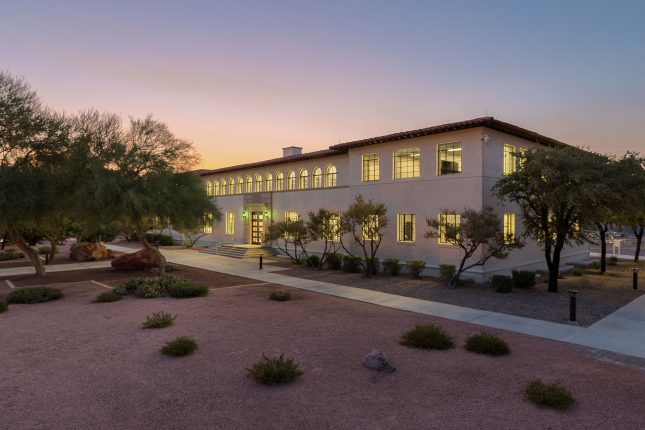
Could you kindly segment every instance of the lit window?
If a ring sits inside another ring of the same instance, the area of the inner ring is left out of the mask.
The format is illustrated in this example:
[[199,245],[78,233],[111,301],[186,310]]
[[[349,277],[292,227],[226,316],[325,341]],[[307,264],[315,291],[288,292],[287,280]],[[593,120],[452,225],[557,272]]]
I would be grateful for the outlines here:
[[255,177],[255,192],[261,192],[263,183],[262,176],[259,174],[258,173]]
[[299,220],[299,216],[298,212],[294,211],[285,211],[284,216],[284,221],[287,223],[296,222]]
[[504,144],[503,163],[503,174],[508,175],[514,173],[516,170],[516,158],[515,154],[516,150],[515,146]]
[[231,195],[235,194],[235,182],[233,178],[229,178],[229,194]]
[[307,170],[306,169],[302,169],[299,173],[299,189],[305,189],[309,188],[309,174]]
[[253,190],[253,179],[250,175],[246,177],[246,183],[245,192],[247,193],[251,193]]
[[326,170],[325,179],[325,187],[335,187],[337,183],[337,170],[335,166],[333,165],[329,165]]
[[378,215],[369,215],[366,223],[362,227],[362,236],[364,240],[369,240],[374,241],[379,239],[379,224]]
[[242,177],[238,177],[237,180],[237,194],[241,194],[243,193],[244,181]]
[[440,223],[438,231],[438,244],[448,244],[452,242],[448,240],[452,236],[458,235],[456,231],[449,231],[447,235],[447,229],[456,230],[460,223],[460,215],[458,214],[442,213],[444,214],[439,214],[439,223]]
[[211,181],[207,181],[206,186],[206,192],[208,196],[212,196],[213,194],[213,185]]
[[322,171],[319,167],[315,167],[312,172],[313,188],[321,188],[322,186]]
[[290,171],[288,174],[287,179],[287,189],[290,190],[295,190],[296,188],[296,175],[294,171]]
[[265,176],[265,191],[270,192],[274,191],[273,190],[273,176],[271,173],[267,173]]
[[226,179],[222,179],[221,182],[221,195],[226,195],[227,191],[227,183]]
[[438,175],[453,174],[461,173],[462,169],[462,150],[461,143],[438,144]]
[[393,174],[395,179],[409,178],[420,177],[420,155],[419,148],[407,148],[405,149],[395,150],[393,154],[394,170]]
[[233,212],[226,212],[225,218],[226,220],[226,225],[225,234],[228,235],[234,235],[234,229],[235,213]]
[[362,157],[362,182],[377,181],[379,180],[379,154],[363,154]]
[[339,212],[333,212],[328,219],[328,236],[323,238],[330,241],[340,241],[340,216]]
[[213,229],[213,214],[209,212],[208,212],[204,214],[203,225],[203,229],[202,227],[203,232],[207,234],[212,233]]
[[284,189],[284,175],[282,172],[278,172],[276,175],[276,191],[283,191]]
[[415,214],[397,214],[397,241],[402,242],[415,242]]
[[219,196],[220,194],[220,182],[216,180],[213,184],[214,188],[214,194],[215,196]]
[[503,216],[503,226],[504,242],[508,244],[510,243],[514,243],[516,239],[515,238],[515,213],[505,213]]

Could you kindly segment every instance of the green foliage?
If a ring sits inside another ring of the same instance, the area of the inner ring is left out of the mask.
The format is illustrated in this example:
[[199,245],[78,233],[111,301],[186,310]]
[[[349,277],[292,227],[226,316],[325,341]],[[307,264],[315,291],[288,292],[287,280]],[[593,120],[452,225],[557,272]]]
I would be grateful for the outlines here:
[[4,313],[4,312],[8,311],[8,304],[6,300],[0,300],[0,313]]
[[401,345],[424,349],[446,350],[452,348],[454,344],[453,339],[444,330],[437,326],[430,324],[428,325],[418,325],[413,329],[403,334],[400,340]]
[[48,287],[31,287],[16,290],[11,292],[7,297],[7,302],[10,304],[31,304],[49,301],[61,298],[63,295],[59,289]]
[[142,325],[144,329],[163,328],[170,326],[174,323],[176,316],[173,316],[169,313],[162,311],[153,314],[146,317],[146,321]]
[[521,270],[512,270],[512,276],[513,286],[517,288],[529,288],[533,287],[536,283],[535,279],[536,277],[535,272],[531,271]]
[[386,258],[383,262],[384,269],[389,272],[391,276],[396,276],[399,274],[401,267],[400,269],[399,260],[396,258]]
[[492,275],[491,280],[490,278],[490,283],[494,291],[501,293],[511,293],[513,285],[513,281],[510,276],[500,275]]
[[298,365],[293,358],[284,359],[283,353],[279,357],[271,358],[263,355],[262,359],[254,364],[251,368],[247,369],[248,375],[258,383],[271,386],[289,383],[304,374],[298,367]]
[[306,260],[306,264],[311,267],[317,268],[320,262],[320,257],[319,257],[316,255],[310,255]]
[[362,263],[362,258],[358,256],[344,255],[343,258],[343,271],[351,273],[357,273],[361,271]]
[[121,295],[130,295],[135,293],[139,287],[141,287],[146,284],[148,278],[134,278],[128,280],[124,283],[116,287],[114,291]]
[[39,255],[43,255],[50,254],[51,252],[51,247],[46,245],[42,245],[44,246],[39,246],[37,247],[37,251]]
[[380,262],[378,258],[376,257],[374,257],[371,262],[371,264],[369,270],[370,274],[373,275],[377,275],[380,271]]
[[341,268],[343,259],[342,255],[338,253],[333,253],[328,256],[327,262],[328,266],[333,270],[338,270]]
[[130,279],[126,282],[118,286],[115,290],[119,295],[127,295],[134,294],[136,297],[149,298],[168,296],[175,298],[179,298],[202,297],[208,295],[208,287],[195,283],[180,276],[170,274],[165,275]]
[[146,233],[145,236],[147,241],[152,244],[157,242],[161,246],[170,246],[174,245],[174,242],[172,236],[158,233]]
[[144,283],[137,288],[134,293],[135,296],[141,298],[154,298],[161,297],[167,295],[167,291],[163,288],[161,284],[152,278],[146,278],[151,280]]
[[454,276],[455,272],[456,269],[454,265],[446,264],[440,264],[439,267],[439,271],[440,275],[439,278],[441,282],[445,285],[449,285]]
[[270,294],[270,299],[276,301],[290,301],[291,299],[291,294],[287,291],[275,291]]
[[200,284],[195,283],[187,281],[175,283],[165,287],[169,296],[175,298],[182,298],[203,297],[208,295],[209,290],[207,286]]
[[20,259],[24,258],[24,254],[23,253],[12,250],[6,250],[8,251],[0,252],[0,261],[6,261]]
[[574,266],[572,270],[572,275],[575,276],[583,276],[584,274],[584,269],[580,267],[576,266]]
[[425,261],[419,260],[411,260],[407,261],[407,266],[410,273],[414,278],[420,278],[421,274],[425,267]]
[[547,408],[559,410],[565,410],[571,407],[574,403],[574,399],[571,392],[557,383],[547,384],[538,379],[537,379],[530,382],[525,390],[525,399],[533,403],[541,408]]
[[286,221],[273,222],[269,225],[265,234],[265,241],[274,243],[283,253],[287,255],[294,264],[301,264],[301,258],[308,245],[312,240],[311,232],[308,230],[307,226],[303,220],[299,220],[286,222]]
[[179,356],[184,356],[188,355],[192,353],[198,348],[196,342],[192,338],[185,336],[181,336],[171,341],[167,342],[165,346],[160,350],[163,354],[176,357]]
[[109,291],[107,291],[100,294],[99,294],[95,300],[96,303],[105,303],[118,301],[122,299],[122,295],[113,290]]
[[495,335],[487,333],[480,333],[480,334],[469,336],[466,341],[465,349],[472,352],[494,356],[506,355],[510,353],[510,349],[505,341],[499,337]]
[[617,266],[619,261],[617,257],[612,255],[607,260],[607,264],[611,266]]

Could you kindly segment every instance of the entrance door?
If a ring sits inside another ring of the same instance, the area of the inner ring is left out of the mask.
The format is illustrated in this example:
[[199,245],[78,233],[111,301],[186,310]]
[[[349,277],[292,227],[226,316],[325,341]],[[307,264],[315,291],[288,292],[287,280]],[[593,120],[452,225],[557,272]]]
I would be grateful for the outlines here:
[[264,216],[262,212],[252,212],[251,221],[251,244],[262,245],[264,237]]

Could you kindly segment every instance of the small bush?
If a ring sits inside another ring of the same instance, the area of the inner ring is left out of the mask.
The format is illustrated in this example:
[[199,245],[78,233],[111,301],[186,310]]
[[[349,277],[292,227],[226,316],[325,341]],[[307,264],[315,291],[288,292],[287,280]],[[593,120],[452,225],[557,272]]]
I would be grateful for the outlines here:
[[248,375],[260,384],[269,385],[278,385],[290,382],[304,374],[298,367],[293,358],[285,359],[282,354],[278,357],[271,359],[263,355],[262,359],[254,364],[251,368],[247,369]]
[[418,325],[413,329],[403,334],[400,340],[401,345],[424,349],[446,350],[452,348],[454,344],[453,339],[439,327],[431,324],[427,325]]
[[171,356],[183,356],[188,355],[192,353],[197,349],[197,345],[195,341],[191,338],[186,336],[181,336],[171,341],[167,342],[165,346],[160,350],[163,354]]
[[407,260],[407,265],[408,269],[414,278],[418,278],[422,275],[421,274],[425,267],[425,261],[419,260],[409,260],[408,262]]
[[529,383],[525,391],[525,399],[533,403],[541,408],[549,408],[559,410],[566,410],[574,403],[574,399],[570,391],[556,383],[550,384],[546,384],[537,378]]
[[493,275],[491,278],[490,283],[494,291],[501,293],[510,293],[512,290],[513,284],[512,280],[510,276],[498,275]]
[[317,268],[321,258],[316,255],[310,255],[306,260],[306,264],[311,267],[316,268]]
[[335,253],[328,255],[327,263],[329,267],[333,270],[338,270],[341,268],[343,259],[341,254]]
[[583,268],[576,266],[572,269],[572,275],[575,276],[582,276],[584,275],[584,271]]
[[105,303],[118,301],[122,299],[122,295],[121,295],[115,291],[111,290],[113,291],[107,291],[100,294],[96,297],[95,302],[98,303]]
[[472,352],[494,356],[506,355],[510,353],[510,349],[505,341],[496,335],[485,333],[481,333],[479,334],[470,336],[467,340],[465,345],[465,349]]
[[6,250],[8,251],[0,252],[0,261],[6,261],[20,259],[24,257],[23,253],[12,250]]
[[174,323],[176,316],[172,316],[170,313],[162,312],[154,313],[151,315],[146,317],[146,321],[142,324],[144,329],[163,328],[170,326]]
[[618,265],[618,261],[619,261],[617,257],[615,256],[610,256],[607,260],[607,265],[612,266],[614,266]]
[[43,255],[50,254],[51,252],[51,247],[46,245],[42,245],[44,246],[39,246],[37,247],[37,251],[39,255]]
[[4,300],[0,300],[0,313],[4,313],[4,312],[8,311],[8,303]]
[[399,260],[396,258],[386,258],[383,262],[384,270],[389,272],[391,276],[396,276],[398,275],[400,271]]
[[351,273],[357,273],[361,271],[362,262],[362,258],[358,256],[346,255],[343,258],[343,271]]
[[[380,268],[381,264],[377,256],[372,259],[371,266],[370,268],[365,267],[365,272],[369,271],[369,274],[374,275],[378,275],[379,271],[380,273]],[[367,260],[366,263],[367,265]]]
[[135,278],[129,280],[122,284],[118,286],[115,290],[118,294],[123,295],[129,295],[134,294],[137,289],[142,286],[146,283],[146,278]]
[[291,299],[291,294],[287,291],[275,291],[270,294],[270,299],[276,301],[290,301]]
[[440,276],[440,280],[444,285],[448,285],[454,276],[455,274],[456,269],[454,265],[445,264],[441,264],[439,267]]
[[63,293],[58,289],[47,287],[32,287],[13,291],[7,296],[7,302],[10,304],[30,304],[44,302],[61,298]]
[[523,270],[513,270],[512,275],[513,287],[520,288],[529,288],[533,287],[536,283],[536,276],[535,272],[531,271]]
[[153,298],[165,296],[167,292],[159,283],[155,282],[145,282],[136,289],[134,293],[135,296],[141,298]]
[[209,291],[208,287],[204,285],[186,281],[187,282],[172,285],[167,287],[166,289],[169,296],[175,298],[184,298],[203,297],[207,295]]
[[136,297],[149,298],[168,296],[175,298],[199,297],[208,295],[208,287],[203,285],[194,283],[180,276],[170,274],[158,276],[132,279],[118,286],[115,290],[118,294],[123,295],[134,294]]
[[146,240],[151,244],[155,244],[156,241],[161,246],[170,246],[174,245],[174,240],[173,242],[172,236],[160,234],[156,234],[149,233],[145,234]]

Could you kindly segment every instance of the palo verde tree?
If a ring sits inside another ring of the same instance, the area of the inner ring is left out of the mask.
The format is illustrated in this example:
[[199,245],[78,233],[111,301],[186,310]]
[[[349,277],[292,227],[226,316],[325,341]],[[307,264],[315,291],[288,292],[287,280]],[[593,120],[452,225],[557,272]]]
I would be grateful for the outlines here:
[[440,238],[447,243],[459,247],[462,252],[461,259],[458,267],[449,283],[450,288],[457,288],[461,274],[472,267],[482,266],[490,259],[505,259],[513,249],[520,248],[524,245],[520,240],[512,235],[505,237],[502,220],[489,206],[480,211],[467,208],[460,212],[453,210],[441,210],[441,215],[436,219],[426,219],[428,230],[424,233],[424,238]]
[[292,220],[273,222],[269,225],[265,234],[265,241],[272,242],[284,253],[289,257],[292,263],[300,264],[302,257],[308,258],[307,247],[312,240],[310,233],[304,221],[300,219],[296,220]]
[[600,172],[594,170],[596,155],[580,149],[571,147],[532,149],[518,155],[520,167],[517,171],[499,179],[492,191],[502,200],[516,203],[520,211],[524,228],[524,236],[532,238],[542,246],[549,271],[549,292],[557,292],[561,255],[565,245],[581,244],[590,240],[589,231],[598,207],[604,207],[609,188],[604,182]]
[[630,226],[632,229],[636,239],[636,246],[634,258],[634,263],[639,261],[642,240],[645,227],[645,158],[641,157],[637,153],[629,152],[617,161],[617,169],[620,179],[623,205],[621,209],[619,218],[622,224]]
[[366,202],[361,195],[357,195],[354,202],[350,205],[348,209],[341,214],[340,221],[341,245],[348,254],[352,254],[342,241],[342,234],[347,233],[351,235],[351,239],[353,243],[360,247],[363,253],[365,265],[364,267],[366,278],[372,274],[375,263],[375,259],[383,237],[385,227],[388,225],[387,209],[383,203],[375,203],[370,199]]
[[340,218],[339,213],[320,208],[317,212],[310,212],[308,221],[305,226],[312,241],[318,241],[322,242],[322,249],[319,262],[316,268],[320,270],[324,267],[330,255],[336,253],[340,248]]

